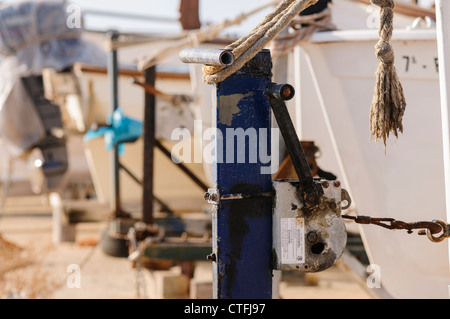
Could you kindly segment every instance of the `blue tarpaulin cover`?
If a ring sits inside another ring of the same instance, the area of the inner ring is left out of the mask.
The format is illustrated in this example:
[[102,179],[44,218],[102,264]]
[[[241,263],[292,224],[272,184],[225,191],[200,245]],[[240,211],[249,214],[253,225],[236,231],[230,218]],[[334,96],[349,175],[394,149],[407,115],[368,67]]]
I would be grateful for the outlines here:
[[123,146],[124,147],[123,143],[132,142],[136,141],[141,135],[143,130],[143,126],[142,122],[128,117],[123,115],[123,112],[121,108],[118,108],[113,114],[112,116],[108,116],[107,122],[112,124],[108,126],[101,127],[95,130],[89,130],[85,136],[85,141],[103,136],[105,141],[106,149],[110,151],[115,145],[119,144],[119,154],[123,154],[124,150]]

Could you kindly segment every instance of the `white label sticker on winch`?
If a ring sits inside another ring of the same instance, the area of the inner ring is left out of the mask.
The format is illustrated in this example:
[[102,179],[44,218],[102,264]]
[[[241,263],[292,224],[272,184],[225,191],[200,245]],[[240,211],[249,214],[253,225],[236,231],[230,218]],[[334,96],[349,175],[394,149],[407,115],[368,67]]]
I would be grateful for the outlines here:
[[305,262],[305,258],[304,219],[302,218],[281,218],[281,264],[292,264],[303,263]]

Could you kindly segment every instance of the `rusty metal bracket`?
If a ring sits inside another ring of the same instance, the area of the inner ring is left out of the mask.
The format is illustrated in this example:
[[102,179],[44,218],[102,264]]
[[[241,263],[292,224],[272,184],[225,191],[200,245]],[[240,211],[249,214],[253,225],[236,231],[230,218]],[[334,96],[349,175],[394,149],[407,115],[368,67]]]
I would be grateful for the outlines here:
[[341,189],[341,197],[342,201],[346,201],[348,203],[342,206],[341,207],[342,210],[348,209],[351,205],[352,202],[351,201],[350,195],[348,193],[345,189]]
[[275,194],[272,192],[250,193],[243,193],[223,194],[221,195],[218,189],[219,188],[209,188],[207,193],[205,193],[204,197],[210,204],[219,205],[221,201],[228,200],[236,200],[252,198],[259,197],[272,198]]

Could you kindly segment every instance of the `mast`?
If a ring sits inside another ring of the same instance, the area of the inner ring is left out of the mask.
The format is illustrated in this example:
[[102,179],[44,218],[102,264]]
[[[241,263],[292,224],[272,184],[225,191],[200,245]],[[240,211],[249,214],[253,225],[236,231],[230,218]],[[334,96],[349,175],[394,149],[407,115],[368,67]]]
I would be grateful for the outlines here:
[[180,0],[180,6],[179,10],[180,14],[180,18],[179,20],[183,30],[187,30],[200,29],[201,24],[199,17],[199,0]]
[[441,99],[442,128],[443,140],[444,168],[445,183],[446,205],[447,220],[450,220],[450,95],[450,64],[446,57],[448,57],[450,53],[450,2],[447,0],[435,0],[436,14],[436,26],[438,50],[439,68]]

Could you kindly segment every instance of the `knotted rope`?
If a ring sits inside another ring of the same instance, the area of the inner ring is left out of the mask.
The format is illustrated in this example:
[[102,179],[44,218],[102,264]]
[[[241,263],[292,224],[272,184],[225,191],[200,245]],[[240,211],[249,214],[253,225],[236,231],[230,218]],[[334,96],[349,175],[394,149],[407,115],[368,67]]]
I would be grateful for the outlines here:
[[402,120],[406,106],[402,85],[398,78],[397,72],[394,66],[394,52],[390,42],[393,30],[393,16],[394,0],[371,0],[371,2],[381,8],[380,14],[379,41],[375,47],[377,57],[380,61],[377,72],[372,105],[370,111],[370,121],[371,135],[377,141],[382,140],[386,147],[386,141],[392,131],[397,138],[399,132],[403,132]]
[[282,0],[271,13],[266,16],[261,23],[256,26],[250,33],[226,47],[226,49],[231,49],[235,57],[235,61],[232,65],[225,67],[203,66],[204,77],[203,78],[204,82],[208,84],[214,84],[222,81],[241,68],[260,51],[286,27],[290,24],[292,20],[296,17],[305,9],[311,5],[315,4],[318,0]]

